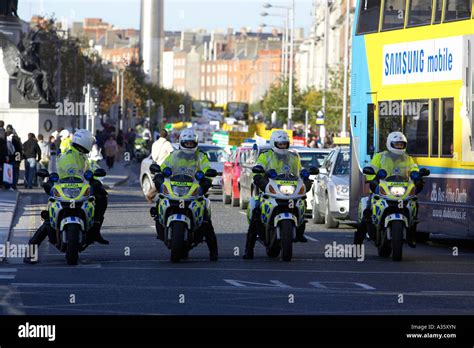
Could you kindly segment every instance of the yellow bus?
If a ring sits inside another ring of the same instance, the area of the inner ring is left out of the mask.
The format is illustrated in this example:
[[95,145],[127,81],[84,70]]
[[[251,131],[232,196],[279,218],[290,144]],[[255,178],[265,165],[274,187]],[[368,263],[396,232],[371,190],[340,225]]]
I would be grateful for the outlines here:
[[432,175],[426,179],[425,189],[419,196],[420,207],[418,231],[437,233],[463,237],[474,237],[474,75],[474,24],[472,0],[357,0],[352,46],[351,136],[352,171],[351,180],[351,217],[356,221],[359,198],[368,193],[361,170],[369,164],[374,152],[384,151],[386,138],[389,132],[399,130],[405,133],[409,141],[407,150],[410,155],[414,156],[419,166],[430,168]]

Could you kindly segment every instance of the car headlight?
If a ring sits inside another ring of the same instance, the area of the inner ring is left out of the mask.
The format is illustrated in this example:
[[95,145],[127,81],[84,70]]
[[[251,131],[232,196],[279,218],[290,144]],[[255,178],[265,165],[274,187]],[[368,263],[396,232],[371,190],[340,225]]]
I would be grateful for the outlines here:
[[281,193],[285,195],[292,195],[294,194],[296,190],[296,186],[284,185],[283,185],[279,187]]
[[181,186],[173,186],[172,188],[173,192],[176,196],[180,197],[184,196],[188,194],[190,188],[189,187]]
[[81,192],[81,188],[63,188],[63,190],[62,190],[65,196],[69,198],[75,198],[79,196]]
[[404,196],[406,192],[406,188],[404,187],[390,187],[390,193],[394,196],[401,197],[399,196]]
[[336,188],[337,195],[342,196],[347,196],[349,193],[349,186],[347,185],[337,185]]

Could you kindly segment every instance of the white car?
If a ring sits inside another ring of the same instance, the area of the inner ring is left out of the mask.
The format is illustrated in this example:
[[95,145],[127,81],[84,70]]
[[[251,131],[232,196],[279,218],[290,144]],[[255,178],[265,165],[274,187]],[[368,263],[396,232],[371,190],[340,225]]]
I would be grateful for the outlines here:
[[[302,167],[308,170],[312,167],[320,168],[327,157],[331,153],[332,149],[311,148],[303,147],[293,147],[293,149],[297,151],[301,159]],[[307,201],[306,199],[307,207],[307,212],[311,212],[313,207],[314,195],[313,190],[307,193]],[[311,176],[310,179],[314,181],[314,186],[316,183],[317,176]]]
[[[218,176],[213,179],[212,187],[209,191],[210,194],[222,194],[222,176],[224,164],[227,160],[228,156],[227,152],[222,148],[215,145],[199,144],[199,150],[205,153],[208,157],[211,168],[216,170],[218,172]],[[140,179],[140,183],[145,196],[150,191],[153,186],[153,177],[150,171],[150,167],[153,161],[150,155],[141,162]],[[172,144],[175,150],[179,149],[179,144]]]

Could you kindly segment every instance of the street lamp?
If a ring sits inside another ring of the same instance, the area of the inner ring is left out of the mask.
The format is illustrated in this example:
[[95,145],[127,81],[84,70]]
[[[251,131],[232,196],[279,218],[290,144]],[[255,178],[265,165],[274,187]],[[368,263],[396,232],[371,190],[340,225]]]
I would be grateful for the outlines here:
[[[295,0],[292,1],[292,6],[282,6],[274,5],[267,3],[263,4],[263,8],[276,8],[283,9],[287,10],[287,16],[291,32],[290,41],[290,58],[289,80],[288,113],[288,129],[292,129],[293,105],[294,77],[294,42],[295,20]],[[270,15],[266,12],[262,12],[261,15],[264,17]]]

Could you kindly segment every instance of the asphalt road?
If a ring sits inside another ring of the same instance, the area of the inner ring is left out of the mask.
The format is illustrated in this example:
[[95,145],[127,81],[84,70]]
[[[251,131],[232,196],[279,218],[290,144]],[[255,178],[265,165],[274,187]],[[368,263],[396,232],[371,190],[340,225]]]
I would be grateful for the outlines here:
[[[419,245],[417,249],[404,248],[404,262],[398,263],[378,257],[376,249],[372,244],[366,244],[365,259],[361,262],[351,258],[329,258],[324,255],[328,244],[351,244],[353,231],[348,225],[332,232],[308,222],[307,231],[310,243],[294,245],[294,260],[290,263],[267,258],[263,247],[257,244],[255,261],[242,261],[247,226],[245,213],[237,208],[222,205],[219,197],[213,197],[213,219],[218,236],[220,260],[214,263],[209,261],[207,247],[203,244],[191,252],[189,260],[176,265],[169,262],[169,252],[161,241],[157,240],[149,210],[150,206],[144,199],[136,179],[136,167],[129,183],[110,192],[110,201],[102,234],[111,242],[110,246],[92,246],[80,255],[80,266],[68,267],[63,255],[46,242],[40,247],[40,263],[26,266],[19,258],[10,258],[0,265],[0,314],[56,315],[135,314],[235,315],[250,314],[304,315],[325,314],[472,314],[474,309],[474,248],[469,243],[453,242]],[[38,215],[44,205],[45,195],[39,191],[29,191],[22,196],[10,242],[25,243],[40,223]],[[459,255],[453,256],[453,246],[459,247]]]

